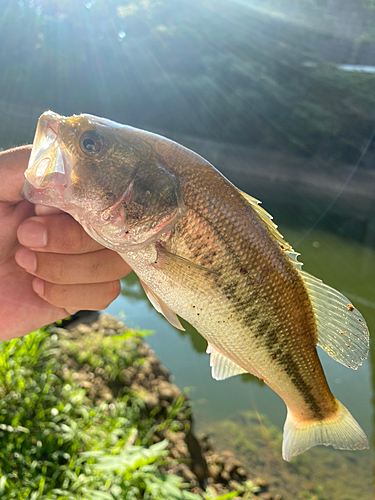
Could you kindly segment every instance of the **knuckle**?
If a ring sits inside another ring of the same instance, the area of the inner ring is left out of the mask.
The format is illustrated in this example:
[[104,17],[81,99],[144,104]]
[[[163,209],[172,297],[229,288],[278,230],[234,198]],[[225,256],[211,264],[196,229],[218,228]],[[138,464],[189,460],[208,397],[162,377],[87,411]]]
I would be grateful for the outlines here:
[[79,224],[79,223],[73,220],[72,221],[72,225],[73,223],[75,228],[74,233],[74,240],[73,245],[74,243],[76,250],[82,249],[86,249],[88,236],[86,232],[84,230]]
[[54,305],[58,307],[63,307],[67,305],[67,300],[68,288],[67,286],[59,285],[49,282],[45,282],[45,286],[44,297],[47,301]]
[[83,230],[75,220],[68,214],[56,214],[54,215],[47,215],[45,218],[48,224],[48,236],[49,248],[63,252],[68,251],[68,253],[74,253],[76,249],[81,247],[82,243],[82,234]]
[[83,238],[80,230],[68,230],[70,231],[63,232],[61,235],[61,243],[63,248],[67,250],[71,253],[74,253],[82,247],[83,243]]
[[95,279],[99,277],[100,267],[100,263],[101,262],[97,261],[91,264],[89,272],[92,279]]
[[66,310],[65,311],[71,316],[75,314],[80,310],[76,308],[72,308],[68,307],[64,309]]
[[62,283],[64,280],[64,276],[66,273],[66,267],[63,259],[54,257],[52,262],[51,256],[47,256],[42,254],[37,257],[38,266],[37,264],[36,275],[52,283]]

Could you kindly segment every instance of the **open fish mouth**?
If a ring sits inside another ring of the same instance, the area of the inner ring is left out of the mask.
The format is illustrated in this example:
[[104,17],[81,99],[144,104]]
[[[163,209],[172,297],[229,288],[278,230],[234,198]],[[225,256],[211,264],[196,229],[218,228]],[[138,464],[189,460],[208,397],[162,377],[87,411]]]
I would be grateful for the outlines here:
[[63,191],[69,186],[72,167],[72,156],[68,150],[64,147],[59,138],[59,127],[62,117],[51,111],[43,113],[39,120],[27,169],[25,173],[26,181],[22,193],[23,196],[30,201],[36,201],[40,204],[51,205],[52,200],[55,207],[57,202],[60,206],[63,202]]

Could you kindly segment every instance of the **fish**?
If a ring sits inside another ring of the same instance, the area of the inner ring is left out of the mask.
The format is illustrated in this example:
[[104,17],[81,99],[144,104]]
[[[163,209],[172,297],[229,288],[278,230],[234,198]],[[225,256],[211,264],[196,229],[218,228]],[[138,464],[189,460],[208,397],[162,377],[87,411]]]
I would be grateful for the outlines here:
[[335,360],[355,370],[366,357],[369,347],[369,333],[364,318],[345,296],[303,270],[297,254],[278,231],[270,215],[260,205],[259,201],[238,189],[204,158],[179,144],[156,134],[87,114],[64,117],[48,110],[38,122],[22,195],[31,202],[58,208],[68,213],[78,221],[89,235],[104,246],[118,252],[137,274],[150,302],[175,328],[183,330],[179,317],[185,319],[206,339],[212,375],[215,380],[223,380],[238,374],[249,373],[264,381],[286,403],[287,413],[283,435],[282,456],[287,461],[316,445],[331,445],[336,449],[357,450],[368,448],[368,440],[363,430],[345,406],[335,398],[328,385],[317,351],[318,345]]

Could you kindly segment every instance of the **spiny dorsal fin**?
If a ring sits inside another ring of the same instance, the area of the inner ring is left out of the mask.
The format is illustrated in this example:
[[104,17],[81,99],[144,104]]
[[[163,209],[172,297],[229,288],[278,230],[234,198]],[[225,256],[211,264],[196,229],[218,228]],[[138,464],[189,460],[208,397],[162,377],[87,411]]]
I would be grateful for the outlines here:
[[276,239],[284,250],[293,252],[292,247],[286,242],[281,234],[277,229],[278,226],[272,221],[273,217],[265,210],[260,206],[261,202],[255,198],[240,190],[238,190],[239,192],[246,200],[252,207],[253,209],[264,223],[265,223],[272,234]]
[[332,358],[350,368],[357,369],[367,355],[369,347],[369,332],[364,319],[360,312],[356,309],[346,297],[339,292],[325,284],[320,280],[309,274],[303,271],[299,271],[309,294],[315,314],[318,332],[318,345],[326,351]]
[[301,271],[303,263],[299,262],[298,259],[299,253],[294,251],[293,249],[289,250],[286,250],[285,253],[291,261],[293,265],[297,268],[298,271]]
[[208,344],[206,352],[210,354],[210,361],[211,371],[212,377],[216,380],[224,380],[233,376],[244,373],[248,373],[246,371],[223,355],[218,352],[214,347]]
[[176,314],[141,280],[140,281],[142,286],[149,300],[156,310],[160,313],[168,320],[171,325],[180,330],[185,331],[180,322]]

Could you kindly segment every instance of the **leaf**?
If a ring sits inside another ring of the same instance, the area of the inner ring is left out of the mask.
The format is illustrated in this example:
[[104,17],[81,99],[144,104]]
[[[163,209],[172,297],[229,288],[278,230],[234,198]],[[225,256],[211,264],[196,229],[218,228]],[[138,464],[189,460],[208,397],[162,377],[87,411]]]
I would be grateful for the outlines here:
[[149,451],[156,454],[163,450],[165,450],[168,444],[168,442],[165,438],[164,440],[149,447]]
[[114,496],[109,493],[104,492],[100,491],[96,490],[98,491],[93,491],[91,492],[92,500],[114,500]]
[[7,477],[8,476],[4,475],[0,477],[0,494],[4,493],[5,487],[7,483]]
[[241,492],[239,491],[233,491],[235,492],[230,492],[215,498],[214,500],[229,500],[238,496]]

